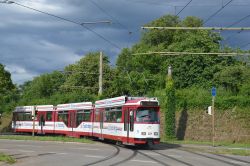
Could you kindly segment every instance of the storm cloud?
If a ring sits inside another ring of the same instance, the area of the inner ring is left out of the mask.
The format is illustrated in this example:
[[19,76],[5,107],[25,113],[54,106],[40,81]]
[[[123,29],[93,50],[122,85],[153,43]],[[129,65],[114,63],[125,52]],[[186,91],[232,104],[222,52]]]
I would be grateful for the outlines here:
[[[50,72],[54,70],[62,70],[64,67],[77,61],[87,53],[91,51],[102,51],[109,56],[112,64],[114,64],[117,57],[121,50],[119,48],[129,47],[139,40],[141,31],[139,27],[157,18],[167,14],[177,14],[190,0],[125,0],[33,0],[15,0],[15,2],[80,23],[91,21],[106,20],[112,20],[112,24],[85,25],[101,35],[107,40],[114,44],[113,45],[99,37],[97,35],[81,26],[65,21],[13,4],[4,4],[0,3],[0,14],[1,18],[0,25],[0,63],[4,64],[7,70],[11,71],[13,82],[20,84],[41,74]],[[209,26],[228,26],[246,16],[250,14],[249,9],[250,4],[249,0],[234,0],[204,25]],[[205,20],[230,0],[194,0],[178,15],[182,18],[191,15],[197,16]],[[250,45],[245,45],[249,42],[250,33],[246,32],[220,32],[224,37],[229,39],[225,43],[233,47],[243,47],[243,49],[249,49]],[[249,19],[248,18],[234,26],[249,26]],[[128,34],[131,30],[132,34]]]

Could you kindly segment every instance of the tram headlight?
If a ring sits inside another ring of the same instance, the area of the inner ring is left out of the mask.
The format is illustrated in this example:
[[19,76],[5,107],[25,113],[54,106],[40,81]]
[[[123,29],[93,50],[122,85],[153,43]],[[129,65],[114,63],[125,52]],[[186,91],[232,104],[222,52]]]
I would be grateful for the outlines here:
[[146,135],[146,132],[141,132],[141,135]]
[[158,136],[158,132],[154,132],[154,135],[157,136]]

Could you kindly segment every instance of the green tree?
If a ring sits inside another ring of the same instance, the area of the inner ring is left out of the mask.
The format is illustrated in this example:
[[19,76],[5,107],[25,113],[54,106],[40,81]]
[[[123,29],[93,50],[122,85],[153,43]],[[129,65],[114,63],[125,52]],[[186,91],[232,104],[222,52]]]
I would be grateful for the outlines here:
[[221,71],[215,74],[215,82],[219,85],[223,87],[227,90],[229,90],[235,94],[237,94],[240,90],[240,88],[242,84],[244,79],[243,75],[245,70],[246,70],[246,67],[240,66],[236,65],[238,66],[232,66],[223,68]]
[[[74,65],[70,65],[65,68],[65,73],[69,73],[67,78],[63,86],[67,88],[76,87],[82,88],[83,89],[87,91],[91,94],[96,94],[98,93],[99,83],[99,54],[100,53],[96,52],[94,53],[90,53],[86,55],[75,64]],[[114,72],[112,68],[110,67],[108,58],[107,56],[103,56],[103,82],[104,96],[109,95],[109,94],[108,90],[111,85],[114,76]]]
[[[126,92],[130,94],[141,94],[144,92],[140,88],[140,84],[144,88],[146,92],[150,91],[154,91],[157,89],[163,89],[165,86],[165,75],[167,67],[170,65],[176,70],[173,74],[175,80],[175,84],[176,88],[184,88],[191,87],[195,85],[199,86],[208,87],[213,84],[214,73],[216,73],[226,66],[237,65],[237,61],[231,57],[221,57],[214,55],[212,56],[208,55],[206,56],[194,55],[171,56],[155,54],[135,54],[137,53],[167,51],[184,52],[182,51],[191,52],[216,52],[220,51],[220,47],[219,43],[221,39],[219,34],[206,30],[192,30],[188,31],[180,30],[148,30],[143,32],[141,40],[130,49],[127,48],[122,50],[117,60],[117,64],[118,74],[123,77],[119,82],[124,82],[127,84],[131,84],[130,86],[122,85],[122,87],[116,88],[122,90],[118,93]],[[146,26],[202,26],[202,20],[196,17],[187,17],[181,21],[177,16],[167,15],[148,23]],[[135,73],[136,72],[140,74],[139,80]],[[134,76],[130,79],[125,77],[127,76]],[[147,80],[147,84],[143,81],[143,80]]]
[[13,106],[18,99],[19,98],[18,91],[15,86],[12,82],[11,78],[11,74],[7,71],[5,70],[4,65],[0,64],[0,113],[5,112],[12,110]]
[[11,78],[11,74],[7,71],[5,69],[3,65],[1,63],[0,65],[0,93],[3,94],[15,88],[14,84],[12,82]]

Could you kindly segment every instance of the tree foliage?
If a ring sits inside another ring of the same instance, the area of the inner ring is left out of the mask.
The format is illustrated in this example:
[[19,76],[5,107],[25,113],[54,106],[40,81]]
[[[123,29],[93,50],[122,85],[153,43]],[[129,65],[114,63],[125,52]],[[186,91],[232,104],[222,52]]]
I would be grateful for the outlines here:
[[9,111],[14,107],[15,103],[18,99],[18,92],[15,86],[12,82],[11,78],[11,74],[7,71],[5,69],[4,65],[0,64],[0,113],[5,111]]
[[175,120],[176,104],[175,91],[174,82],[171,76],[169,76],[167,77],[166,86],[166,99],[165,122],[165,138],[167,139],[171,139],[175,138]]

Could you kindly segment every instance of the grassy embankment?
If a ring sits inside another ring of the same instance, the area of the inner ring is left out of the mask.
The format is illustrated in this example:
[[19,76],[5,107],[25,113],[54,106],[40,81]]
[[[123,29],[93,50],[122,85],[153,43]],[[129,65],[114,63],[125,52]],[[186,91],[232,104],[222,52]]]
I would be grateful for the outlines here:
[[27,140],[44,141],[50,141],[67,142],[71,142],[88,143],[92,143],[94,142],[88,139],[83,138],[79,138],[59,136],[33,136],[35,137],[30,136],[14,135],[0,135],[0,139],[4,139],[17,140]]
[[10,164],[12,164],[16,162],[16,160],[12,157],[3,153],[0,153],[0,162],[4,162]]

